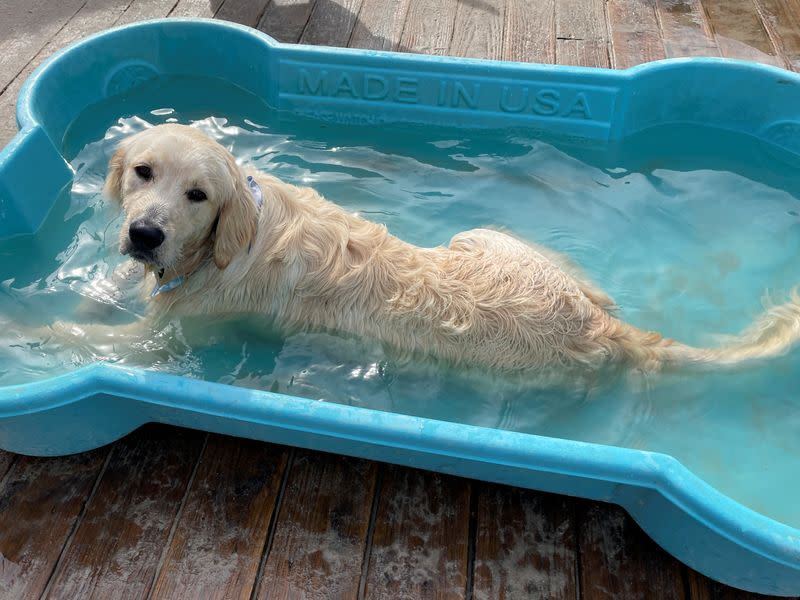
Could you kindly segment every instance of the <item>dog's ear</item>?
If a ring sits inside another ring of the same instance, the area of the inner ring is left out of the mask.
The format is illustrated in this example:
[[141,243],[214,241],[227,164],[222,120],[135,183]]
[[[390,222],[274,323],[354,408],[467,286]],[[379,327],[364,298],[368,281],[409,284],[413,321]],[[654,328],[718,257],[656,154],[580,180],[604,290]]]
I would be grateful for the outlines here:
[[225,269],[238,253],[248,248],[256,234],[258,222],[258,209],[253,198],[242,172],[231,158],[228,162],[232,180],[232,185],[224,201],[219,213],[213,251],[215,264],[220,269]]
[[117,201],[121,201],[122,191],[122,178],[124,173],[125,161],[125,148],[119,147],[114,153],[109,161],[108,172],[104,186],[104,192],[105,196]]

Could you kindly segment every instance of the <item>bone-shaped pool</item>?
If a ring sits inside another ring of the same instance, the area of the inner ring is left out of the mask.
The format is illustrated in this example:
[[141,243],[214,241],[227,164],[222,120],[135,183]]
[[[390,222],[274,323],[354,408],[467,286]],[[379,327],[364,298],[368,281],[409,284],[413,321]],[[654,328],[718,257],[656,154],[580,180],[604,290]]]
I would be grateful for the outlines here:
[[[318,331],[281,337],[263,318],[184,319],[131,346],[65,344],[30,331],[57,320],[122,323],[141,318],[146,306],[133,289],[111,284],[115,272],[137,277],[116,249],[122,215],[101,193],[109,156],[122,138],[164,121],[193,124],[230,149],[239,160],[296,184],[313,186],[331,201],[389,227],[391,233],[420,246],[444,245],[457,231],[495,225],[566,254],[616,300],[624,320],[694,345],[713,345],[746,326],[770,298],[779,303],[800,280],[800,163],[788,101],[800,99],[799,79],[776,69],[716,61],[673,61],[622,73],[279,46],[258,33],[225,23],[180,22],[140,24],[93,38],[57,57],[32,77],[20,98],[21,133],[0,156],[0,447],[35,454],[59,454],[95,447],[153,420],[376,458],[621,503],[668,551],[714,578],[755,591],[785,594],[800,593],[800,514],[795,473],[800,449],[800,351],[734,369],[677,372],[652,376],[610,374],[555,387],[421,363],[400,362],[378,344]],[[769,103],[739,98],[723,102],[696,81],[699,76],[739,88],[749,78],[776,89]],[[191,61],[182,53],[210,29],[256,60],[240,65],[204,41]],[[101,47],[114,49],[89,69],[79,59]],[[666,100],[650,88],[682,83]],[[82,105],[66,109],[55,90]]]

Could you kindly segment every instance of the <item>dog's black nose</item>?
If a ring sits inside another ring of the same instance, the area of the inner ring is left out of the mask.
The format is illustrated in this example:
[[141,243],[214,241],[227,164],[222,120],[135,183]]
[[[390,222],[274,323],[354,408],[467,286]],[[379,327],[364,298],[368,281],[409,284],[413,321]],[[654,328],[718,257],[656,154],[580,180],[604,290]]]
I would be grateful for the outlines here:
[[145,221],[139,220],[131,223],[129,230],[129,235],[131,242],[135,249],[142,251],[151,251],[161,245],[165,238],[164,233],[162,229]]

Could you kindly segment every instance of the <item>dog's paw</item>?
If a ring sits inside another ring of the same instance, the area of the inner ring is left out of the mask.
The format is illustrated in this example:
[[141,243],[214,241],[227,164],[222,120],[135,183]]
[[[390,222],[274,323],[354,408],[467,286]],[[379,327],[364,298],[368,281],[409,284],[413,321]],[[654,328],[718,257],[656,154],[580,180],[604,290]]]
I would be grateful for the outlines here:
[[74,345],[86,340],[86,333],[78,325],[62,321],[55,321],[53,323],[35,328],[29,332],[31,336],[40,341],[46,345],[52,344],[63,345]]

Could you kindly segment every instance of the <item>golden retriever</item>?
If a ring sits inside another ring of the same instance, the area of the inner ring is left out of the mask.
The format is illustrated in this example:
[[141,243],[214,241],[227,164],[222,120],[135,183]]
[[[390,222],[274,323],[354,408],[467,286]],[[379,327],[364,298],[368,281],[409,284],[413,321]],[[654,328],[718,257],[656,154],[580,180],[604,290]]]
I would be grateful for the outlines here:
[[[330,330],[378,339],[399,352],[436,357],[448,363],[497,372],[564,372],[620,366],[649,372],[680,364],[727,364],[784,353],[800,338],[800,297],[793,291],[790,302],[767,310],[752,326],[725,346],[715,349],[694,348],[636,328],[613,315],[613,301],[558,254],[496,230],[478,229],[456,234],[447,247],[419,248],[397,238],[380,225],[351,214],[307,188],[296,187],[253,169],[240,167],[228,151],[195,128],[174,124],[153,127],[123,141],[111,160],[104,193],[121,204],[125,217],[119,240],[120,251],[145,265],[146,278],[155,290],[150,302],[150,320],[176,316],[257,313],[267,316],[285,330]],[[66,326],[67,330],[84,334],[93,328]],[[112,327],[101,335],[120,335]]]

